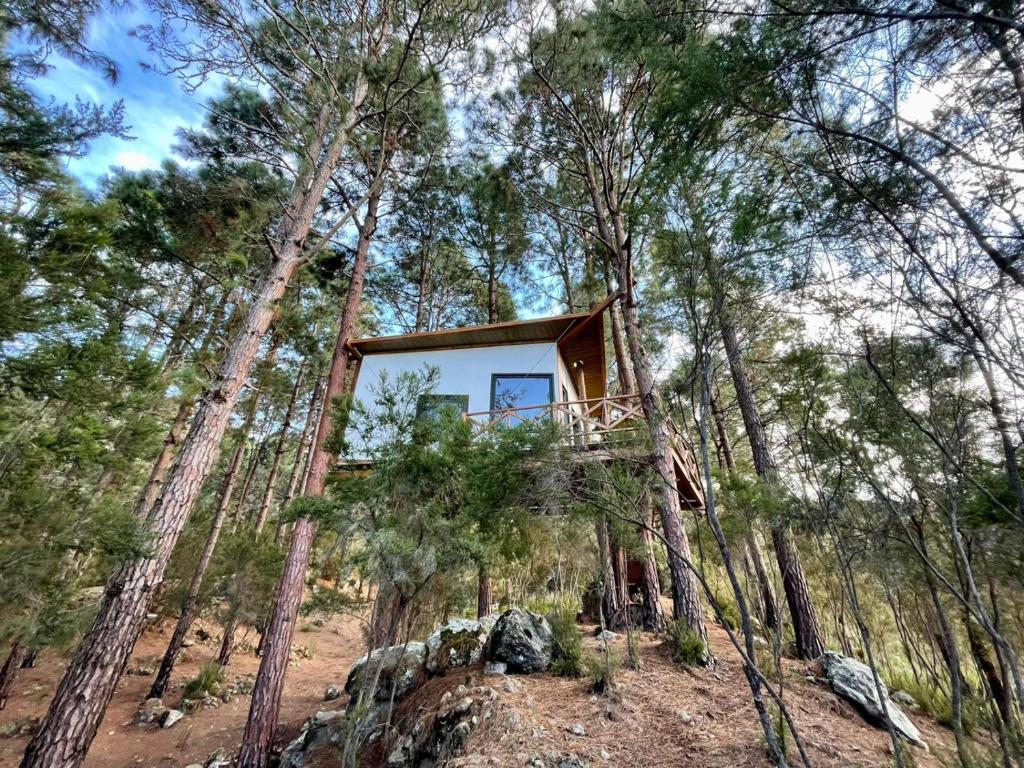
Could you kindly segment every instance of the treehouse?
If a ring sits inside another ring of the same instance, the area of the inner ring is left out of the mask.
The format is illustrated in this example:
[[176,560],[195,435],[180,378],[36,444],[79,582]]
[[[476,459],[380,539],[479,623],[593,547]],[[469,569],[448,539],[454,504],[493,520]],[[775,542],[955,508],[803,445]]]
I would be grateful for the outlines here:
[[[439,374],[432,393],[421,395],[416,405],[419,414],[428,414],[443,408],[455,408],[481,434],[504,426],[520,424],[539,419],[551,419],[564,426],[565,440],[580,460],[612,461],[634,442],[620,439],[646,428],[640,400],[636,393],[609,395],[605,317],[615,297],[611,297],[589,312],[420,333],[359,339],[349,343],[350,354],[356,359],[353,396],[368,407],[375,402],[377,385],[384,376],[393,381],[405,373],[420,373],[429,366]],[[698,469],[687,443],[670,422],[676,484],[684,507],[702,507],[703,495]],[[349,433],[349,443],[353,449],[341,468],[356,471],[369,469],[368,461],[360,457],[359,436]]]

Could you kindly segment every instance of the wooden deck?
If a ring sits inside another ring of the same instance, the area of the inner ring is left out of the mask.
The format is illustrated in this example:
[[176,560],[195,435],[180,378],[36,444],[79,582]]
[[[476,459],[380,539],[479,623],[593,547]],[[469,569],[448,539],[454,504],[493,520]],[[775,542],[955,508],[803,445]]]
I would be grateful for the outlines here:
[[[541,406],[524,406],[494,411],[466,413],[464,418],[473,425],[477,435],[485,435],[498,428],[526,424],[549,418],[563,427],[566,434],[566,444],[582,456],[598,460],[614,460],[625,452],[635,451],[635,440],[647,434],[640,398],[636,393],[585,400],[555,402]],[[677,486],[682,501],[687,507],[699,508],[703,507],[703,490],[699,471],[690,446],[673,422],[669,420]]]

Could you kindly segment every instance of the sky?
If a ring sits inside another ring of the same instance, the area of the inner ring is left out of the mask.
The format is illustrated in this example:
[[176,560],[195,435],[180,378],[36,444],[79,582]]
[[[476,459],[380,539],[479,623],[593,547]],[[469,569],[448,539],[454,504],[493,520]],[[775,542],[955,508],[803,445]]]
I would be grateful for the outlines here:
[[153,20],[144,7],[118,9],[109,9],[93,18],[86,33],[89,47],[108,56],[115,61],[120,71],[118,82],[113,84],[107,81],[99,70],[84,67],[55,54],[48,59],[51,69],[47,74],[34,80],[31,85],[43,98],[51,98],[57,102],[73,104],[76,98],[110,107],[120,98],[125,104],[125,122],[132,140],[105,136],[90,144],[86,156],[68,161],[68,171],[90,189],[113,167],[121,167],[131,171],[158,167],[163,160],[172,156],[179,128],[200,125],[204,118],[203,101],[211,95],[214,87],[206,86],[193,94],[186,92],[178,78],[145,67],[158,65],[157,56],[148,50],[146,44],[130,34],[132,29]]

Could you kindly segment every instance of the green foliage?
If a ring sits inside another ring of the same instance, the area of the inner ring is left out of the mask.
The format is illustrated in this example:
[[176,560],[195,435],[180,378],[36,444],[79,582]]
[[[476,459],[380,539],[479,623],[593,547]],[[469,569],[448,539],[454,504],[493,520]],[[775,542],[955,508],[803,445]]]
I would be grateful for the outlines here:
[[555,675],[576,678],[581,677],[584,673],[582,640],[576,621],[575,611],[563,608],[548,615],[547,618],[552,630],[554,644],[552,656],[551,672]]
[[183,698],[190,699],[201,699],[208,695],[215,696],[219,693],[221,683],[223,679],[223,668],[215,660],[205,664],[201,667],[197,676],[186,683],[183,693]]
[[673,662],[684,668],[698,666],[704,663],[706,649],[702,638],[688,624],[682,616],[669,624],[669,643]]
[[617,652],[609,647],[595,652],[590,651],[585,654],[582,661],[584,673],[589,682],[590,690],[599,695],[616,696],[615,681],[616,674],[621,666],[621,660]]
[[721,618],[727,628],[734,630],[739,628],[741,621],[739,607],[731,591],[716,589],[714,593],[715,600],[721,613]]

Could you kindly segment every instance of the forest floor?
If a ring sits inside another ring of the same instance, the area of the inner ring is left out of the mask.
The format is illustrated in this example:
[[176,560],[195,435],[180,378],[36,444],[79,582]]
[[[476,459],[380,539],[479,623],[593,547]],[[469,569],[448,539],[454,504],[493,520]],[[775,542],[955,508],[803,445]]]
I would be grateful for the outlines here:
[[[547,675],[516,676],[518,691],[509,693],[498,686],[502,702],[517,715],[511,727],[483,728],[470,740],[471,765],[521,766],[536,757],[574,753],[594,766],[705,768],[768,765],[741,664],[724,631],[713,625],[708,632],[718,663],[714,670],[683,671],[672,663],[662,640],[652,635],[643,635],[641,670],[620,669],[617,678],[621,699],[611,720],[606,699],[589,693],[586,682]],[[250,699],[242,694],[215,708],[201,708],[171,728],[133,725],[136,710],[146,695],[153,676],[124,675],[86,762],[87,768],[176,768],[203,761],[221,746],[234,750],[241,739]],[[804,662],[784,661],[788,702],[816,768],[847,766],[881,767],[893,764],[887,733],[868,724],[828,689],[804,678],[814,672]],[[310,652],[294,654],[282,702],[280,741],[290,740],[314,712],[342,707],[345,701],[323,702],[325,686],[344,682],[349,668],[363,650],[361,621],[343,615],[298,633],[295,641]],[[66,663],[58,654],[43,654],[35,668],[20,671],[7,709],[0,714],[0,724],[42,715]],[[932,751],[912,750],[919,768],[939,768],[952,743],[950,732],[922,714],[910,713]],[[174,673],[177,689],[164,698],[171,707],[181,698],[181,685],[217,654],[216,636],[203,641],[197,638]],[[135,649],[129,668],[156,667],[174,624],[164,623],[147,629]],[[242,642],[227,670],[226,685],[255,672],[258,665],[250,643]],[[0,768],[17,767],[28,737],[0,739]],[[452,687],[470,677],[482,679],[480,666],[452,674]],[[626,654],[624,636],[612,644],[623,658]],[[576,724],[584,725],[585,737],[569,731]],[[590,637],[584,643],[595,648],[598,642]]]

